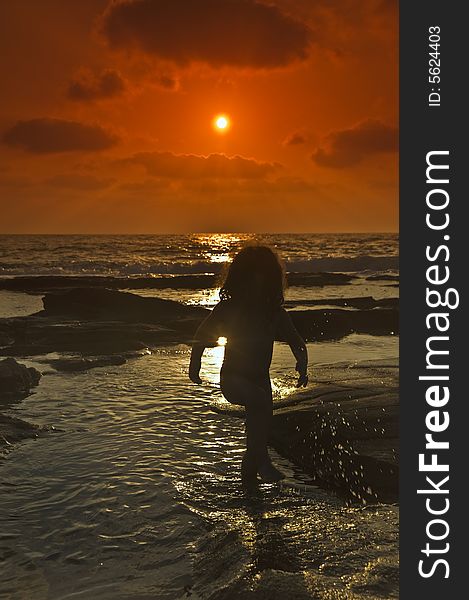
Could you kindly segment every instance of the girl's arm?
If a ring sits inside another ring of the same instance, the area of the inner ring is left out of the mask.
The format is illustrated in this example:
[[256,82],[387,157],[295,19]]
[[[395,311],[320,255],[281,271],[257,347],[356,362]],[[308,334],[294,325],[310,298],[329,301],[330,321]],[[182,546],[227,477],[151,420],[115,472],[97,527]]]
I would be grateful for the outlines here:
[[215,346],[219,335],[219,329],[221,322],[220,302],[212,311],[206,319],[201,323],[196,332],[193,340],[189,370],[189,378],[195,383],[202,383],[199,373],[201,366],[201,358],[206,347]]
[[278,333],[280,340],[288,343],[296,360],[296,370],[299,374],[297,387],[306,387],[308,380],[307,370],[308,364],[308,355],[306,346],[302,338],[299,334],[294,325],[288,312],[284,309],[282,309],[279,319],[278,326]]

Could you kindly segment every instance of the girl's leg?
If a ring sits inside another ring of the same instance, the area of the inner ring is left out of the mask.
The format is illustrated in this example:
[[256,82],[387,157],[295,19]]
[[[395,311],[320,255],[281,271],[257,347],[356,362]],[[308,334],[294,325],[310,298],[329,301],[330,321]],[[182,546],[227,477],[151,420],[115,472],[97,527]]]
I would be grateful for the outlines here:
[[272,415],[272,400],[269,380],[268,386],[263,382],[259,385],[241,376],[233,375],[223,375],[221,383],[221,390],[227,400],[232,403],[244,405],[246,410],[247,451],[243,460],[243,476],[248,477],[258,472],[264,481],[276,481],[282,478],[283,474],[273,467],[268,454],[267,445]]
[[267,452],[267,442],[268,428],[270,424],[270,416],[271,410],[265,390],[251,381],[241,376],[233,375],[224,375],[221,380],[221,390],[226,399],[233,404],[239,404],[244,406],[246,411],[247,447],[248,453],[257,459],[265,456]]

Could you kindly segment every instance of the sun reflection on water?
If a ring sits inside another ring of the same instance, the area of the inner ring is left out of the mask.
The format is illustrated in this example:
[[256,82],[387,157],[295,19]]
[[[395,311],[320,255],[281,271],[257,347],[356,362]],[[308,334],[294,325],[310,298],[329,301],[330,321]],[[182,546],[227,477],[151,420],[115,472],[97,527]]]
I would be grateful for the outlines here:
[[218,338],[225,340],[225,344],[220,344],[212,348],[207,348],[204,355],[203,368],[201,375],[204,380],[208,380],[212,384],[219,384],[220,378],[220,370],[223,363],[225,350],[226,338]]
[[226,263],[230,261],[235,253],[239,250],[242,245],[252,237],[248,234],[214,233],[208,234],[194,234],[193,239],[202,249],[204,257],[211,263]]
[[195,305],[207,307],[212,307],[216,305],[220,300],[220,289],[218,286],[217,288],[202,290],[196,294],[194,292],[194,297],[186,303],[190,305]]
[[231,258],[229,254],[215,254],[207,253],[207,257],[209,258],[211,262],[216,263],[224,263],[229,262]]

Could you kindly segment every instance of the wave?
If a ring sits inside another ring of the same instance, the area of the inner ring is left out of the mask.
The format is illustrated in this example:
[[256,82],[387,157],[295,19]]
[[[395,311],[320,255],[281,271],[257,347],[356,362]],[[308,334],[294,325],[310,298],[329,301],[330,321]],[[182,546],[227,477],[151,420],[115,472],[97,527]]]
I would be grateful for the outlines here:
[[287,271],[296,272],[349,272],[378,271],[397,270],[399,267],[399,256],[380,256],[362,255],[355,257],[328,257],[305,260],[294,261],[287,263]]
[[[176,261],[158,262],[143,261],[139,262],[131,262],[86,260],[76,261],[59,262],[52,261],[41,264],[35,264],[33,272],[30,262],[20,262],[0,263],[0,275],[7,276],[50,275],[97,275],[121,277],[171,275],[211,274],[220,274],[226,267],[226,263],[220,262],[199,261],[181,262]],[[286,272],[301,273],[346,272],[350,273],[367,272],[397,271],[399,266],[399,256],[383,256],[361,255],[354,257],[327,257],[288,261],[286,263]]]

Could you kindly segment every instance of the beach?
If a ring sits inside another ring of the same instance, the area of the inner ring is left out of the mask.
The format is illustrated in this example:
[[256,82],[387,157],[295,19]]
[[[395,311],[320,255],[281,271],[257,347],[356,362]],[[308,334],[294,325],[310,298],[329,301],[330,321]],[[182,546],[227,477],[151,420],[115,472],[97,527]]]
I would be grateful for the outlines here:
[[[320,234],[300,235],[196,234],[189,236],[0,236],[0,352],[42,375],[26,392],[1,397],[3,456],[0,460],[0,551],[4,570],[0,594],[12,598],[268,598],[283,597],[333,599],[398,598],[397,416],[398,412],[398,237],[391,234]],[[239,472],[244,443],[243,415],[222,399],[218,385],[223,345],[206,350],[199,387],[187,379],[190,343],[197,324],[217,302],[220,274],[233,253],[252,238],[277,248],[287,264],[286,307],[309,348],[311,385],[299,393],[295,388],[294,360],[285,344],[276,342],[271,373],[275,406],[271,445],[273,460],[289,475],[285,484],[262,484],[254,491],[242,491]]]

